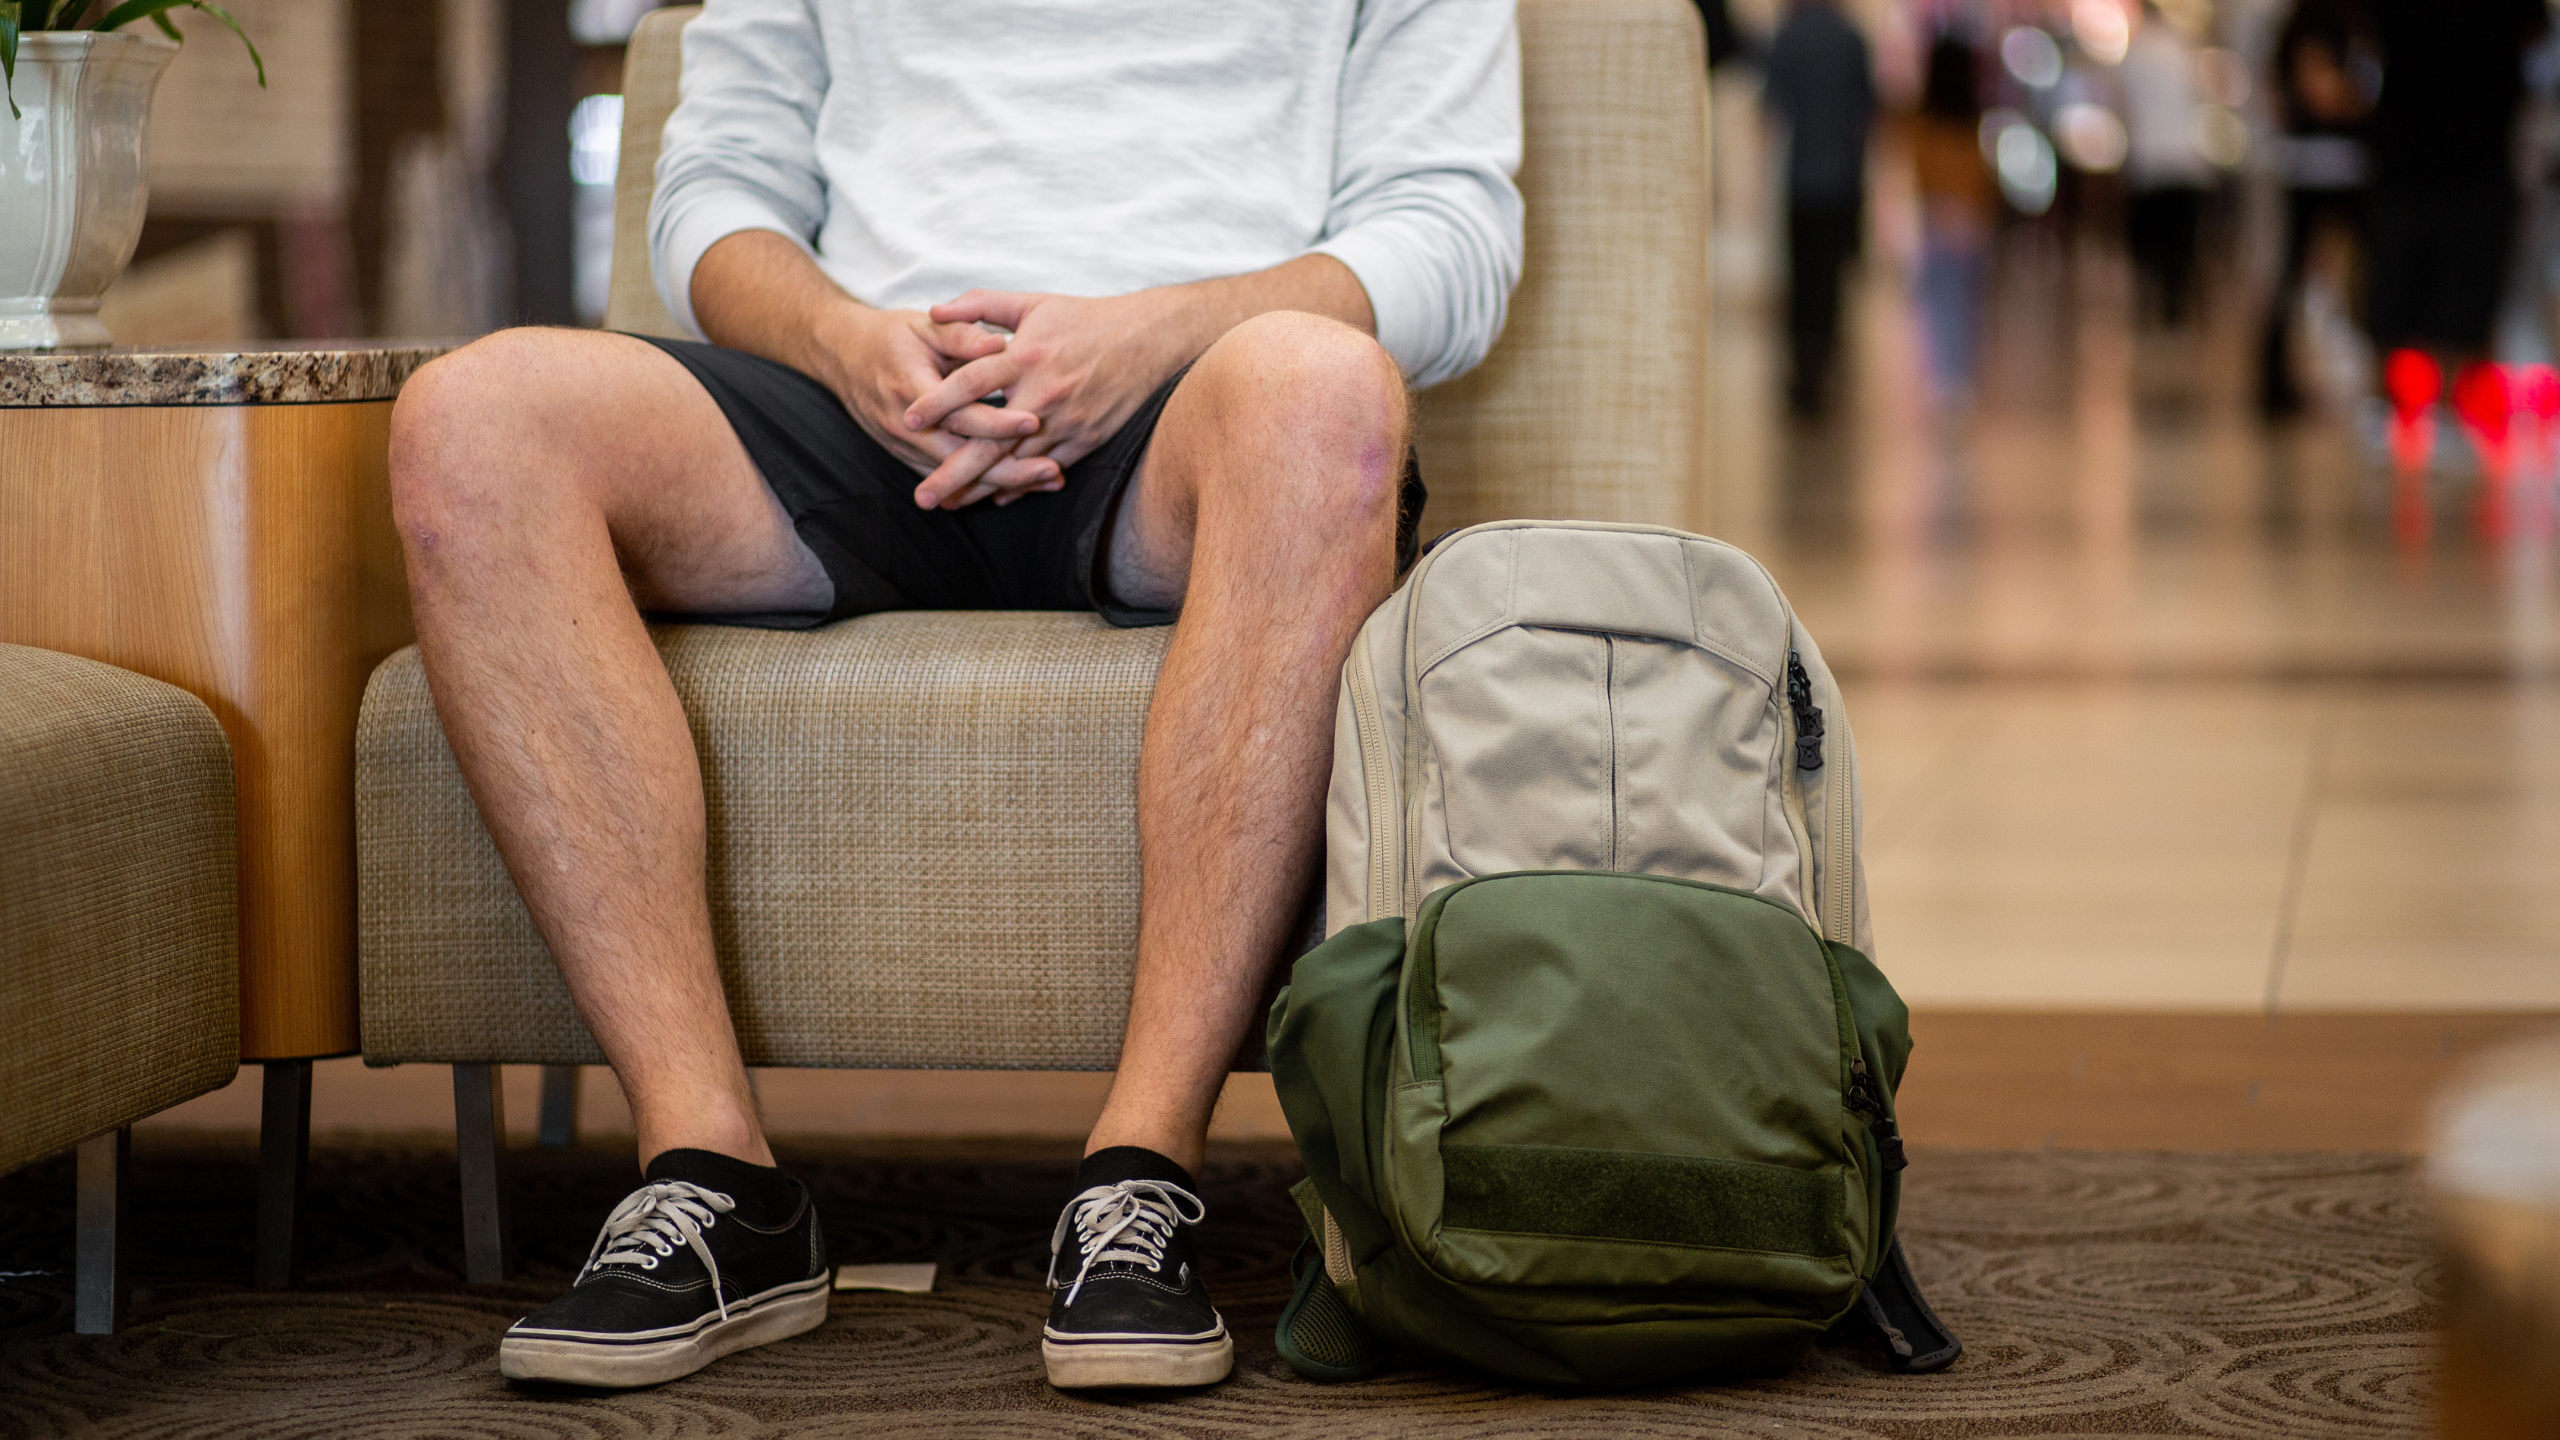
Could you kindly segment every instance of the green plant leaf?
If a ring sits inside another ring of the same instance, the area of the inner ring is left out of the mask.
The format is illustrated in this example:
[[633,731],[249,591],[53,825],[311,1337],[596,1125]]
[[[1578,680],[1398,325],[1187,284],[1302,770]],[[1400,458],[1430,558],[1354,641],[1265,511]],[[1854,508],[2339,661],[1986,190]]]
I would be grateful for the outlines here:
[[241,41],[250,54],[260,88],[266,88],[267,82],[262,58],[245,31],[228,11],[209,0],[193,0],[192,7],[212,15],[232,31]]
[[21,113],[14,100],[13,83],[21,20],[21,0],[0,0],[0,96],[5,96],[12,119],[18,119]]
[[151,16],[156,27],[169,39],[183,43],[184,35],[164,12]]
[[173,28],[167,23],[166,12],[178,8],[189,8],[207,13],[227,27],[241,40],[251,56],[259,84],[263,89],[267,84],[262,57],[241,26],[229,12],[211,0],[127,0],[111,9],[97,21],[93,29],[108,32],[138,19],[152,18],[166,31]]
[[193,0],[126,0],[107,11],[92,28],[98,31],[111,31],[131,22],[181,5],[190,4]]

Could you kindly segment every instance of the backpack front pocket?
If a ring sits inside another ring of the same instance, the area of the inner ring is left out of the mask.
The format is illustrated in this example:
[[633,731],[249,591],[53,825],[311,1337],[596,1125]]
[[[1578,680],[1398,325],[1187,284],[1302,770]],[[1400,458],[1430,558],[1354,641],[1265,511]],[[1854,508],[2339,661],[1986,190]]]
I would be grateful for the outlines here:
[[1470,1286],[1689,1287],[1735,1302],[1835,1307],[1854,1294],[1870,1242],[1863,1137],[1845,1102],[1855,1039],[1843,991],[1824,946],[1793,910],[1744,891],[1662,877],[1590,872],[1522,872],[1467,881],[1435,893],[1416,917],[1401,998],[1410,1079],[1392,1092],[1393,1188],[1405,1201],[1400,1230],[1439,1277]]

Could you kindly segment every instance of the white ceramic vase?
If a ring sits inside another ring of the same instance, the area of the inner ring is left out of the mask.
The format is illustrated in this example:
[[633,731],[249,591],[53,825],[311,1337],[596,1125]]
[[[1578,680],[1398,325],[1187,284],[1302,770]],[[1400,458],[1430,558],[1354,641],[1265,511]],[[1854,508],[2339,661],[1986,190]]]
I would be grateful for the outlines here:
[[144,142],[152,93],[179,45],[162,37],[118,32],[33,32],[21,36],[12,89],[20,115],[13,120],[0,104],[0,350],[106,346],[111,339],[98,317],[99,298],[129,263],[139,237],[147,202]]

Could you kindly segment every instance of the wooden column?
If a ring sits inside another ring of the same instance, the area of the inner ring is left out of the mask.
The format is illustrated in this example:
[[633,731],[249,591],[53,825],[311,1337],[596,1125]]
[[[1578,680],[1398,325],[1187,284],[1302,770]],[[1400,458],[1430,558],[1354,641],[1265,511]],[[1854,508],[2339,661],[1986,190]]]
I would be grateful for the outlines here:
[[24,407],[0,409],[0,639],[88,656],[181,686],[205,700],[227,731],[237,768],[241,899],[241,1048],[247,1060],[336,1055],[357,1049],[352,736],[364,684],[375,664],[412,638],[402,562],[390,517],[386,465],[389,399],[339,403]]

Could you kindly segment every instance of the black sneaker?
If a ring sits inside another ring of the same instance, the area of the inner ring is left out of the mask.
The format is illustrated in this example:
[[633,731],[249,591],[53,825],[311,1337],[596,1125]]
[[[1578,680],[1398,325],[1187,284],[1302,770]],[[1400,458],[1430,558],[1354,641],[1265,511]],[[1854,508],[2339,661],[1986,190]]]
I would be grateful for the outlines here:
[[781,1172],[700,1150],[672,1150],[652,1160],[645,1179],[609,1216],[570,1293],[511,1326],[499,1345],[499,1367],[505,1378],[617,1388],[656,1384],[689,1374],[727,1354],[815,1329],[827,1319],[831,1276],[813,1202],[803,1184]]
[[[1049,1284],[1055,1293],[1041,1346],[1049,1380],[1059,1388],[1199,1386],[1223,1380],[1232,1369],[1233,1343],[1193,1261],[1189,1230],[1206,1216],[1181,1167],[1149,1151],[1117,1146],[1088,1158],[1079,1178],[1090,1183],[1066,1206],[1053,1234]],[[1133,1177],[1092,1184],[1113,1170]]]

